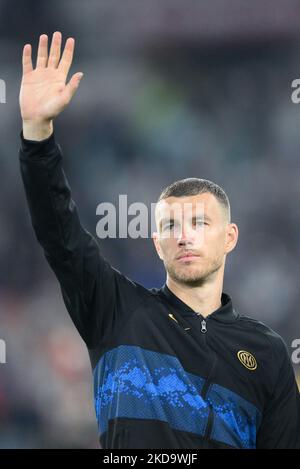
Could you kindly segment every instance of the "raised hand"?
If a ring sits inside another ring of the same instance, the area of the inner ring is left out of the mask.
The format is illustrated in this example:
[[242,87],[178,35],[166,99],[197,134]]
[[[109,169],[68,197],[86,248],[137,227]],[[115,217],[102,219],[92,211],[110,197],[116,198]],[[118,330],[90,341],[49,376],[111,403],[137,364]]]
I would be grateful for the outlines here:
[[40,139],[44,138],[50,134],[52,130],[52,121],[57,115],[61,113],[71,100],[75,93],[78,87],[83,74],[82,72],[75,73],[67,83],[67,76],[72,63],[75,43],[74,38],[67,38],[64,50],[61,56],[61,45],[62,39],[60,31],[53,34],[50,51],[48,56],[48,36],[44,34],[40,36],[37,56],[36,69],[33,68],[32,61],[31,44],[25,44],[23,51],[23,73],[19,98],[22,120],[23,118],[23,132],[25,138]]

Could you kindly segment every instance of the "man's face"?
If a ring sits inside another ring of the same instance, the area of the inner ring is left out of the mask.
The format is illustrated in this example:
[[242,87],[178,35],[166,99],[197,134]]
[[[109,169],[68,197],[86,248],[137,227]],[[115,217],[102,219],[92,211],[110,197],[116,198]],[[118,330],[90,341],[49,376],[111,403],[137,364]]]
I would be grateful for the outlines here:
[[159,256],[163,261],[168,275],[174,280],[180,283],[194,285],[201,285],[217,272],[224,268],[226,256],[235,246],[238,238],[238,230],[236,225],[228,222],[224,209],[212,193],[204,193],[193,196],[181,197],[169,197],[157,203],[156,210],[156,220],[158,232],[152,234],[154,243]]

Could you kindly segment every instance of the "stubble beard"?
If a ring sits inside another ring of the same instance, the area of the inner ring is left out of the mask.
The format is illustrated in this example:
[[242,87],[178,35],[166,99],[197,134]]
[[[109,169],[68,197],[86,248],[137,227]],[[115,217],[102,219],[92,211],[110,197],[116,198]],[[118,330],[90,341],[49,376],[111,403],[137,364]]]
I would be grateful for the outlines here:
[[218,257],[211,260],[207,266],[203,267],[192,265],[194,264],[188,265],[176,266],[175,263],[165,263],[165,268],[170,278],[174,281],[183,285],[192,286],[201,286],[208,282],[221,268],[223,264],[223,257]]

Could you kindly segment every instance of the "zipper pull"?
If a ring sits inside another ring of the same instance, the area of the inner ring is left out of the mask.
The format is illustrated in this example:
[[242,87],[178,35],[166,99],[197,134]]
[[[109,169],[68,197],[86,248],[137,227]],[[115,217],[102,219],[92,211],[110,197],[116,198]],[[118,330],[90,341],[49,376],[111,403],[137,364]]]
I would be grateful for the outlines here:
[[206,322],[207,321],[203,320],[201,322],[201,331],[202,333],[206,333],[207,331]]

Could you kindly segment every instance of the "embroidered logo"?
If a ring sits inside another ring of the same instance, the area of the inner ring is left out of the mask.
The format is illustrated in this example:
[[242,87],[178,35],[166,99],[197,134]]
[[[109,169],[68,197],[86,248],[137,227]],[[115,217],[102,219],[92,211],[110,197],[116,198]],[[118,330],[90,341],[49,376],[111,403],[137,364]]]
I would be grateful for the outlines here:
[[177,319],[172,315],[174,314],[169,314],[169,317],[174,320],[174,321],[178,323]]
[[250,353],[244,350],[240,350],[237,354],[237,356],[240,362],[249,370],[253,371],[257,369],[257,363],[255,357]]
[[[178,324],[179,324],[179,323],[175,317],[174,316],[174,315],[169,313],[169,314],[168,316]],[[183,329],[186,331],[190,330],[190,327],[188,327]]]

